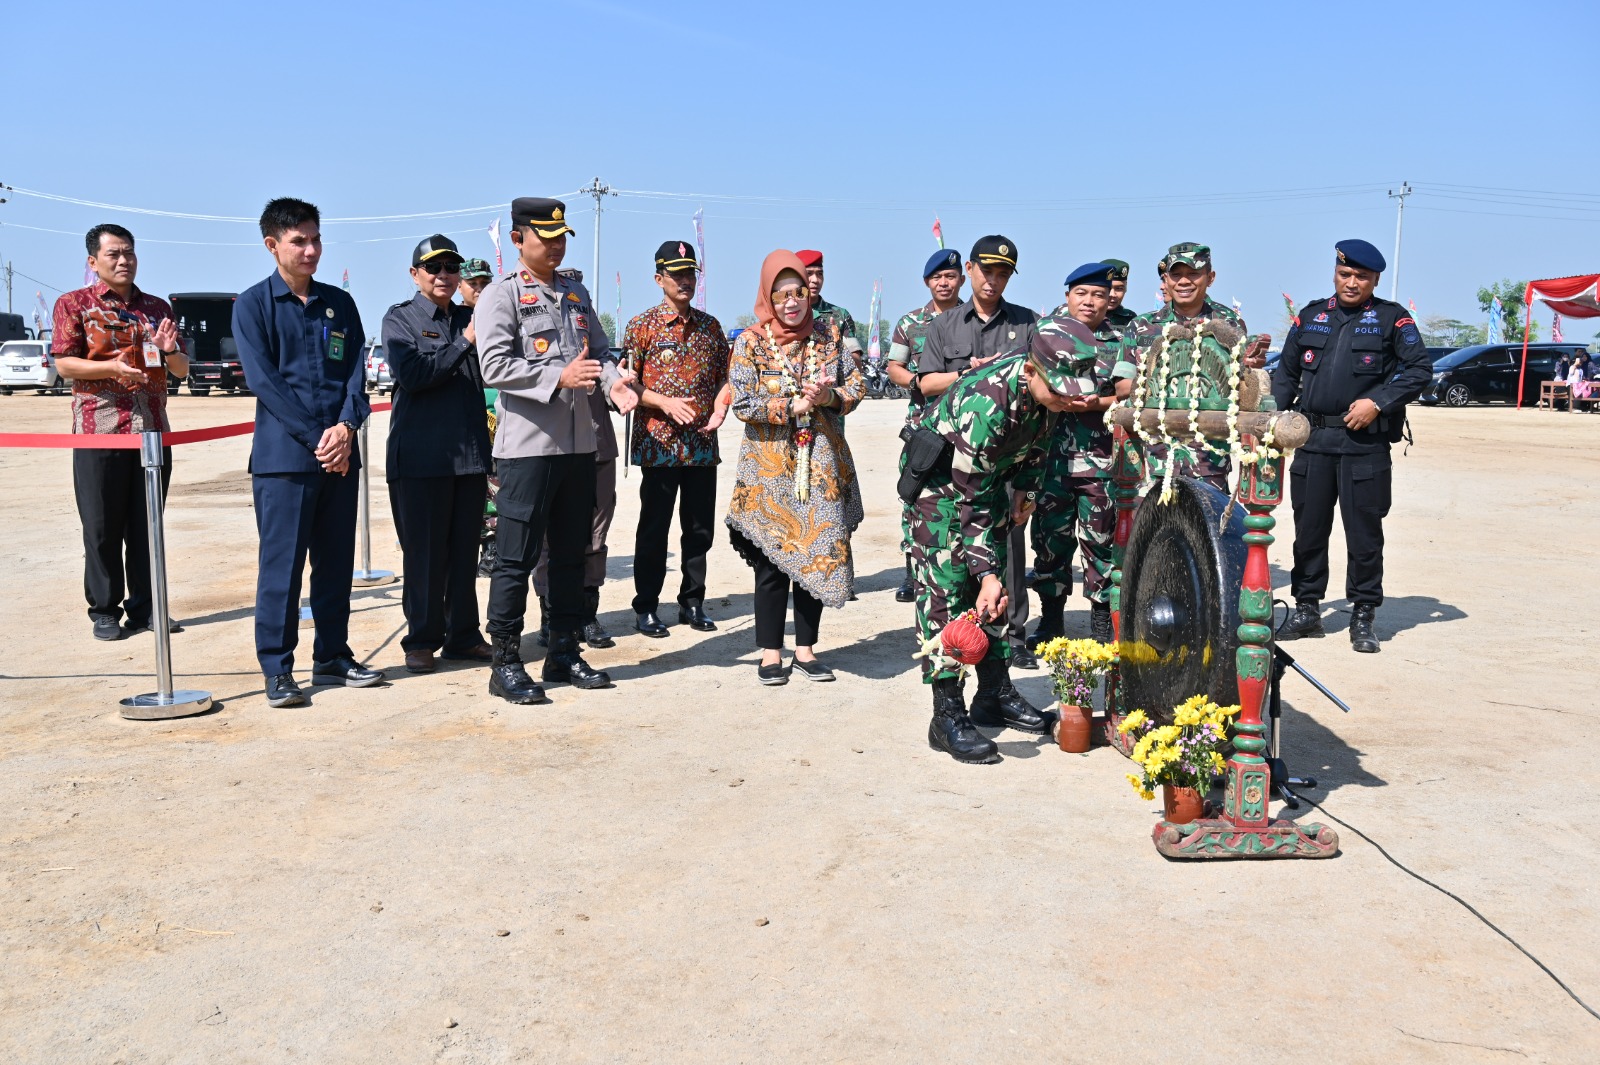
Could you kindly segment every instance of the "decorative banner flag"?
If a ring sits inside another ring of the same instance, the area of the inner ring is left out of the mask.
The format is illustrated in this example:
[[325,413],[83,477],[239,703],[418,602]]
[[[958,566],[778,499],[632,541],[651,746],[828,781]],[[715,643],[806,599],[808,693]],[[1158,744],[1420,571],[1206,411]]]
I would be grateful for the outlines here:
[[881,347],[881,334],[880,323],[882,288],[882,280],[875,280],[870,304],[869,319],[868,359],[870,364],[876,365],[880,359]]
[[487,232],[494,246],[496,270],[497,276],[503,276],[503,263],[500,236],[500,220],[497,215]]
[[[43,330],[43,314],[47,309],[42,291],[36,289],[36,306],[32,313],[36,337],[41,337]],[[1557,338],[1559,341],[1559,329],[1557,329]]]
[[706,279],[706,262],[703,229],[703,206],[695,212],[693,219],[695,230],[699,263],[694,304],[697,309],[704,311],[706,307],[707,292]]
[[945,245],[941,222],[937,214],[932,228],[932,232],[936,239],[940,250],[945,250]]
[[1501,301],[1496,297],[1492,299],[1486,339],[1487,343],[1494,344],[1502,342],[1503,312]]
[[1232,299],[1232,308],[1236,313],[1240,313],[1242,309],[1240,301],[1236,297]]
[[1280,292],[1285,304],[1287,314],[1293,319],[1297,317],[1297,309],[1293,299],[1287,292]]
[[1408,305],[1412,318],[1415,319],[1419,317],[1419,313],[1415,305],[1414,301],[1408,301]]
[[1560,343],[1564,341],[1561,325],[1561,317],[1558,313],[1553,315],[1552,334],[1552,342]]
[[343,290],[348,291],[350,287],[349,276],[349,271],[346,267],[343,272],[342,285]]

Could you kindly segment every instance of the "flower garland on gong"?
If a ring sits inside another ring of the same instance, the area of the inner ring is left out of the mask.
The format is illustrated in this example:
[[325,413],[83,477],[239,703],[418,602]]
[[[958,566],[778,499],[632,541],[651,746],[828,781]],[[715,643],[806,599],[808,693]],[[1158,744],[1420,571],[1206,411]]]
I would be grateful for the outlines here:
[[[1243,355],[1250,337],[1242,333],[1228,353],[1229,377],[1228,381],[1227,438],[1214,445],[1199,428],[1200,392],[1195,386],[1195,365],[1203,336],[1214,336],[1207,320],[1197,324],[1192,333],[1191,369],[1185,387],[1192,445],[1180,443],[1168,428],[1164,415],[1168,409],[1168,393],[1172,378],[1170,344],[1179,331],[1189,331],[1178,323],[1170,322],[1163,326],[1160,339],[1150,355],[1146,371],[1137,376],[1131,405],[1135,413],[1133,425],[1136,434],[1147,448],[1165,446],[1167,454],[1159,501],[1168,504],[1175,496],[1174,479],[1177,453],[1181,451],[1192,459],[1203,450],[1219,455],[1228,453],[1243,465],[1281,457],[1282,451],[1274,447],[1275,421],[1270,421],[1262,439],[1246,447],[1238,428]],[[1155,434],[1144,428],[1143,415],[1150,406],[1150,378],[1154,372],[1159,374],[1154,391],[1159,403]]]
[[[796,417],[792,438],[795,448],[796,461],[794,483],[796,500],[803,503],[808,500],[813,439],[811,414],[807,412]],[[791,372],[790,363],[783,350],[783,346],[777,342],[769,322],[765,328],[766,338],[773,351],[780,369],[782,385],[791,401],[801,395],[801,388]],[[810,338],[807,342],[802,363],[803,380],[809,382],[815,378],[817,366],[815,340]]]

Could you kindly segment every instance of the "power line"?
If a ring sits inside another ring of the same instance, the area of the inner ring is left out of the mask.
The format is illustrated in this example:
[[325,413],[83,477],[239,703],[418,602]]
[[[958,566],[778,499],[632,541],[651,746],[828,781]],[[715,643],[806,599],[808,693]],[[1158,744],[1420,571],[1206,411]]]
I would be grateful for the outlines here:
[[[45,200],[124,213],[187,220],[258,225],[260,218],[243,216],[227,216],[144,208],[113,204],[12,186],[0,186],[18,194]],[[325,224],[365,224],[437,218],[458,217],[489,212],[497,213],[504,209],[501,203],[467,208],[373,216],[328,217],[321,220]]]

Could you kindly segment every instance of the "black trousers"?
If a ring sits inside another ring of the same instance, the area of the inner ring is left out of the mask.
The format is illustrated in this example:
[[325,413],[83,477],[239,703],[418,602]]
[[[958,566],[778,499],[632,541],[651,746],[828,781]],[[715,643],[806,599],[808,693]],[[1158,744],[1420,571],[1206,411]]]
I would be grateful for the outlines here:
[[784,647],[784,628],[792,589],[794,612],[795,645],[810,646],[816,643],[824,604],[813,596],[764,556],[758,554],[752,564],[755,574],[754,608],[757,643],[760,648],[775,650]]
[[481,473],[438,477],[397,478],[389,482],[391,508],[404,560],[403,609],[409,630],[400,643],[405,651],[462,651],[482,644],[476,587],[476,566],[488,476]]
[[1383,544],[1382,522],[1391,507],[1392,461],[1388,451],[1356,455],[1323,454],[1299,450],[1294,457],[1290,475],[1290,494],[1295,523],[1291,588],[1296,602],[1321,602],[1329,582],[1329,540],[1336,503],[1341,516],[1347,547],[1346,595],[1351,604],[1379,606],[1382,602]]
[[[152,595],[144,477],[140,449],[76,449],[73,453],[74,492],[82,527],[85,558],[84,592],[90,618],[120,619],[125,613],[131,625],[151,621]],[[171,448],[163,449],[162,490],[163,500],[171,477]]]
[[553,633],[574,633],[584,625],[583,578],[584,557],[593,522],[596,490],[595,454],[498,458],[500,488],[496,498],[498,554],[490,586],[487,627],[492,637],[520,640],[525,616],[530,579],[546,540],[548,552],[550,626]]
[[309,556],[311,570],[309,599],[315,625],[314,660],[320,663],[351,655],[348,634],[360,476],[354,471],[341,475],[319,471],[314,473],[258,474],[251,479],[260,544],[255,629],[258,661],[265,677],[292,672],[299,635],[299,603],[302,574]]
[[677,601],[681,605],[702,604],[706,591],[707,555],[714,541],[717,467],[662,466],[641,468],[640,497],[641,507],[634,554],[634,579],[636,591],[632,606],[636,614],[657,611],[667,572],[668,543],[675,501],[680,525],[680,565],[682,577]]

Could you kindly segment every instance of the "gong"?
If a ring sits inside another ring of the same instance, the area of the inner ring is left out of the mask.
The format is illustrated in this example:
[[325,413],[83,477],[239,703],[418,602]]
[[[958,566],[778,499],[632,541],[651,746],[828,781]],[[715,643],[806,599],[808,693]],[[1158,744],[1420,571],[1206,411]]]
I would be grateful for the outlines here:
[[1123,558],[1121,592],[1120,700],[1123,714],[1139,708],[1161,723],[1171,723],[1173,707],[1194,695],[1205,694],[1223,706],[1238,703],[1235,653],[1238,647],[1238,601],[1246,555],[1242,508],[1236,505],[1229,512],[1227,495],[1200,480],[1177,476],[1175,499],[1161,505],[1158,490],[1149,491],[1138,507]]

